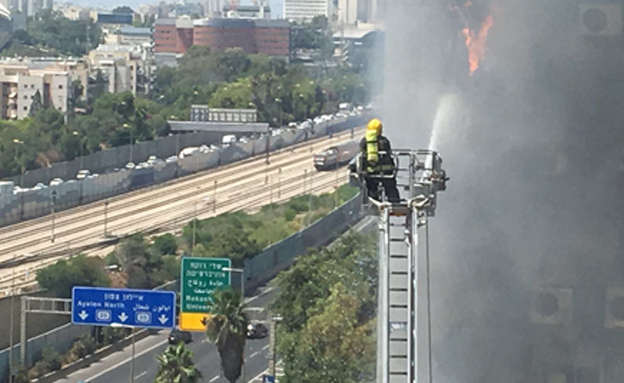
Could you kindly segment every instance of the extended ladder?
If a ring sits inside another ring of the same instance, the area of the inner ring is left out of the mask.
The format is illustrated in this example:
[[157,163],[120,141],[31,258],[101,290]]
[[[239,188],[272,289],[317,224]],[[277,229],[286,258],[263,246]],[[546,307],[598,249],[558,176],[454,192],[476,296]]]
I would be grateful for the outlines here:
[[[442,160],[436,152],[427,150],[413,151],[399,150],[394,153],[397,168],[396,177],[399,188],[404,190],[406,198],[399,203],[392,204],[369,199],[370,203],[378,209],[380,217],[379,226],[379,288],[378,311],[378,350],[377,379],[378,383],[431,383],[431,365],[429,315],[430,310],[428,271],[429,267],[427,231],[428,218],[435,215],[437,192],[446,190],[446,173],[442,168]],[[425,241],[419,241],[421,234],[424,234]]]

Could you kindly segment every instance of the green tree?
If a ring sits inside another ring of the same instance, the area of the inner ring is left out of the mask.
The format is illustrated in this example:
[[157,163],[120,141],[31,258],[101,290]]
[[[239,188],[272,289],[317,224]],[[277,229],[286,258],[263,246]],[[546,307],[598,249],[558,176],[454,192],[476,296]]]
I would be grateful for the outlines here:
[[43,109],[44,109],[44,105],[42,99],[41,94],[38,89],[33,96],[29,112],[29,116],[32,117],[38,112]]
[[96,286],[105,287],[110,286],[110,280],[105,270],[106,263],[100,258],[96,257],[88,257],[85,255],[79,255],[67,260],[60,260],[53,264],[40,270],[37,274],[36,279],[40,287],[51,292],[58,297],[67,298],[71,297],[71,290],[73,286]]
[[377,267],[374,237],[353,234],[345,236],[334,248],[320,251],[313,251],[297,260],[296,264],[288,271],[280,273],[276,281],[280,291],[270,310],[278,313],[284,318],[279,327],[278,350],[284,361],[286,382],[312,383],[317,381],[340,382],[359,382],[373,379],[375,359],[375,345],[374,330],[376,301]]
[[176,252],[178,247],[176,237],[171,234],[164,234],[166,235],[159,236],[155,238],[152,246],[162,255],[174,255]]
[[196,367],[192,360],[194,354],[184,346],[184,342],[174,346],[170,346],[165,350],[163,354],[157,357],[158,363],[158,371],[155,379],[155,383],[196,383],[200,381],[202,377],[201,373]]
[[236,291],[230,288],[222,290],[216,290],[213,301],[209,306],[209,314],[206,324],[206,331],[207,337],[211,342],[215,342],[221,358],[221,364],[223,372],[227,380],[231,383],[235,383],[240,376],[244,363],[244,350],[246,339],[246,330],[249,322],[244,310],[245,306],[243,300],[243,296],[240,291]]
[[112,10],[112,13],[123,14],[133,14],[134,12],[132,8],[128,6],[118,6]]
[[216,69],[222,79],[227,82],[233,81],[245,75],[251,66],[251,61],[241,48],[230,48],[217,54],[216,65]]
[[105,93],[107,92],[108,86],[108,82],[105,78],[103,72],[99,69],[97,69],[95,77],[93,81],[93,84],[89,86],[88,93],[88,97],[90,101],[91,105]]
[[163,270],[164,261],[162,255],[154,249],[150,249],[142,236],[136,235],[122,241],[114,251],[123,269],[128,275],[127,288],[153,288],[158,286],[167,281],[167,272]]

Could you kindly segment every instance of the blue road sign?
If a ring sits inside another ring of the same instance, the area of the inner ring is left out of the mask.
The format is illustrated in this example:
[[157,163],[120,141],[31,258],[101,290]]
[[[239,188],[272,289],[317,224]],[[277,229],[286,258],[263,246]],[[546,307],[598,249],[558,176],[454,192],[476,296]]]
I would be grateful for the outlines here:
[[107,326],[116,325],[149,328],[171,328],[175,327],[176,309],[176,292],[163,291],[83,287],[74,287],[72,291],[72,324]]
[[274,376],[270,375],[263,375],[263,383],[274,383],[275,381],[275,380]]

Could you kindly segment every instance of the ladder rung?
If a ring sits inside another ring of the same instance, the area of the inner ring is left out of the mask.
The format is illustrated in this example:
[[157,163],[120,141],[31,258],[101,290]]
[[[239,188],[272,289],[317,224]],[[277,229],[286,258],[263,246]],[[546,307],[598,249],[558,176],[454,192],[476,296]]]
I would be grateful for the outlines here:
[[407,376],[407,372],[397,372],[389,371],[389,375],[396,375],[403,376]]
[[406,304],[390,304],[390,308],[408,308],[408,305]]
[[403,238],[390,238],[390,241],[393,242],[405,242],[405,239]]
[[394,275],[406,275],[409,273],[406,271],[399,270],[397,271],[391,271],[391,274]]
[[390,258],[402,259],[406,259],[409,257],[406,255],[390,255]]
[[406,288],[390,288],[389,291],[394,292],[406,292],[409,290]]

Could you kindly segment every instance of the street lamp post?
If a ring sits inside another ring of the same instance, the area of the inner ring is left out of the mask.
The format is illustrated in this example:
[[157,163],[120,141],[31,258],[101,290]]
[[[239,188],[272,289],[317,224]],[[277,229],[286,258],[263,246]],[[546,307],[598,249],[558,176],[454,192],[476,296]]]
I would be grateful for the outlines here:
[[277,103],[280,105],[280,129],[283,125],[283,112],[282,99],[278,98],[276,98],[275,101]]
[[75,131],[73,131],[72,134],[79,137],[80,147],[80,168],[81,170],[85,168],[83,166],[84,148],[84,143],[82,139],[83,138],[79,136],[79,132]]
[[[242,300],[244,304],[245,289],[244,286],[244,269],[238,268],[230,268],[226,267],[221,269],[224,270],[222,271],[240,273],[241,275],[241,282]],[[243,363],[241,373],[242,379],[242,383],[246,383],[245,380],[245,364],[244,347],[243,350]]]
[[51,242],[54,243],[55,241],[55,217],[56,197],[57,197],[56,190],[52,190],[52,198],[51,217],[51,221],[52,225],[51,230]]
[[108,236],[107,230],[108,212],[108,207],[109,203],[110,202],[106,201],[104,203],[104,237],[107,238]]
[[[212,200],[208,197],[203,199],[199,201],[195,201],[194,204],[194,215],[192,233],[192,245],[191,252],[194,248],[196,243],[196,232],[197,212],[197,204],[202,202],[206,204],[207,204]],[[201,187],[197,187],[198,190]]]
[[[132,128],[129,129],[130,135],[130,146],[129,153],[130,151],[129,158],[130,158],[129,162],[133,163],[133,132]],[[124,123],[123,126],[124,128],[128,128],[130,126],[126,123]]]
[[124,325],[117,323],[113,323],[112,322],[111,327],[116,328],[131,328],[132,334],[131,338],[132,340],[132,345],[131,368],[129,380],[130,383],[134,383],[135,365],[135,328],[134,326],[130,326]]
[[276,342],[276,333],[277,323],[284,319],[279,315],[277,316],[273,316],[271,321],[270,340],[270,346],[269,344],[271,357],[270,362],[269,371],[275,382],[276,368],[276,361],[277,363],[276,356],[275,348]]
[[[20,187],[24,187],[24,165],[22,162],[21,167],[21,172]],[[24,142],[19,140],[20,139],[13,139],[13,143],[17,144],[18,145],[24,145]],[[18,162],[18,150],[16,145],[15,160],[17,164]]]

